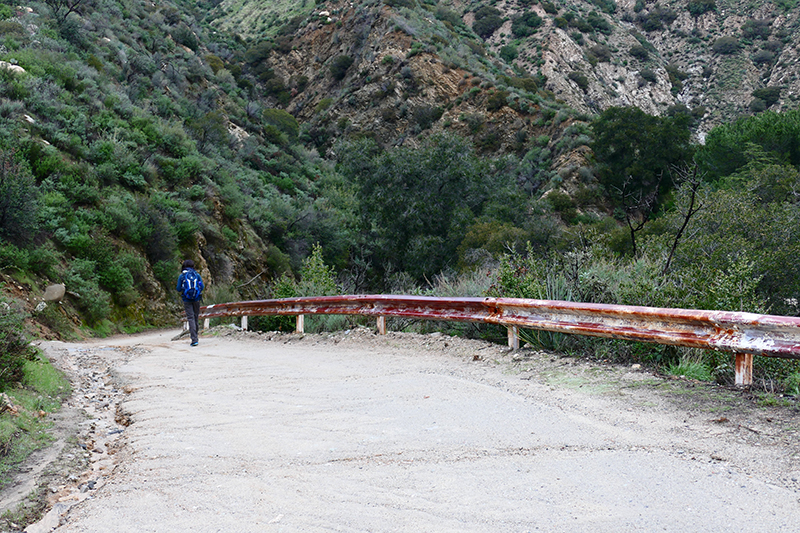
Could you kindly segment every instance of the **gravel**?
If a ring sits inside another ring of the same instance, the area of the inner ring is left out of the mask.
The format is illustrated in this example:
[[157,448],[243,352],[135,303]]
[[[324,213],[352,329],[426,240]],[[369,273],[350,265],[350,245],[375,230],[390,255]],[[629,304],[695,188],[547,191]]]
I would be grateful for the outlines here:
[[391,333],[380,337],[364,327],[331,335],[255,334],[221,326],[204,334],[196,348],[170,330],[77,344],[42,343],[52,360],[72,377],[77,389],[65,410],[63,445],[48,458],[59,466],[59,475],[43,476],[50,513],[25,531],[38,532],[387,531],[794,531],[800,506],[800,469],[798,408],[795,399],[766,402],[755,394],[684,379],[669,379],[635,368],[620,367],[434,334]]

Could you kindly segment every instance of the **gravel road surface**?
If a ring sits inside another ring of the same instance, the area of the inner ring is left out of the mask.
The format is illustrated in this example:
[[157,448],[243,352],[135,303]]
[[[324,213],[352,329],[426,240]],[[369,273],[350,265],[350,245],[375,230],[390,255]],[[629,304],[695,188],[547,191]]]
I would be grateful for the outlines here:
[[[198,348],[166,331],[79,344],[45,343],[55,363],[81,378],[71,407],[89,412],[78,438],[86,462],[83,473],[51,488],[52,511],[26,532],[369,532],[800,531],[800,464],[796,408],[715,411],[698,404],[677,405],[670,397],[694,387],[693,383],[669,381],[641,371],[592,364],[529,351],[511,352],[501,346],[434,335],[391,334],[379,337],[362,328],[334,335],[259,335],[220,328],[202,336]],[[719,409],[743,393],[719,389],[724,401],[714,403],[712,386],[709,401]]]

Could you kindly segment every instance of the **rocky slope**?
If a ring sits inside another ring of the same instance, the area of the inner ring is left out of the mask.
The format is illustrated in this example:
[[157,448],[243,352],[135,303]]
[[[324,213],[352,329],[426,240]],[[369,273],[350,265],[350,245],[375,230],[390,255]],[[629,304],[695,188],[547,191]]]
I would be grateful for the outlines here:
[[[368,129],[383,138],[403,139],[414,122],[412,114],[422,106],[445,106],[439,125],[468,131],[476,127],[465,120],[465,113],[477,113],[497,86],[505,90],[509,84],[504,76],[547,79],[537,88],[579,112],[591,114],[613,106],[634,105],[652,114],[665,114],[683,105],[695,115],[700,136],[716,125],[765,109],[779,111],[795,107],[800,91],[798,72],[798,10],[786,3],[701,0],[658,2],[627,0],[613,2],[570,0],[558,3],[505,0],[494,3],[500,25],[491,33],[480,27],[484,40],[467,31],[476,28],[476,15],[488,2],[390,0],[383,2],[368,0],[359,2],[325,2],[315,9],[308,3],[303,23],[291,36],[291,52],[271,58],[276,72],[286,80],[307,77],[309,86],[294,96],[286,109],[304,119],[311,119],[324,97],[339,99],[336,109],[327,109],[331,119],[347,116],[350,128]],[[505,133],[504,144],[511,144],[510,134],[521,129],[520,119],[537,118],[527,107],[488,116],[489,128]],[[235,16],[232,2],[221,2],[215,24],[252,36],[252,21]],[[341,54],[355,59],[345,78],[328,84],[330,62]],[[533,16],[528,37],[513,29],[517,18]],[[449,19],[455,13],[461,21]]]

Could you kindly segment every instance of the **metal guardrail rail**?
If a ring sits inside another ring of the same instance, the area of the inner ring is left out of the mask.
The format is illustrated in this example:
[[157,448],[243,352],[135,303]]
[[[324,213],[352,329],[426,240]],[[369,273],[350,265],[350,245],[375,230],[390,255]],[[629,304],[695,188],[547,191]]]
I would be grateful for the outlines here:
[[200,318],[204,319],[204,327],[208,327],[209,319],[216,317],[242,317],[242,329],[247,329],[247,316],[282,315],[297,315],[297,332],[303,332],[303,317],[307,314],[336,314],[377,316],[379,333],[386,334],[386,317],[491,323],[506,326],[509,332],[509,346],[519,348],[518,328],[522,328],[717,350],[735,353],[736,385],[751,386],[753,357],[758,356],[800,359],[800,318],[737,312],[675,309],[508,298],[444,298],[391,295],[348,295],[343,296],[308,297],[238,302],[209,305],[201,308]]

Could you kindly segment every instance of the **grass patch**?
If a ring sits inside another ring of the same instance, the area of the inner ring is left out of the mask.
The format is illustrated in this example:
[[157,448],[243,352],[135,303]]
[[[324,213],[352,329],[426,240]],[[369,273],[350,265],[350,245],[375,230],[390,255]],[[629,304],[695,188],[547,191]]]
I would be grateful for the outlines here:
[[40,356],[25,362],[23,370],[24,377],[17,387],[4,391],[13,407],[0,415],[0,489],[10,481],[11,472],[33,452],[46,446],[52,442],[53,438],[47,431],[53,424],[45,417],[49,413],[55,412],[60,408],[62,400],[70,394],[71,388],[66,378],[45,359]]
[[47,498],[42,496],[46,488],[38,485],[16,508],[7,511],[0,517],[5,521],[7,525],[16,524],[30,524],[35,522],[41,518],[47,508]]
[[713,377],[709,368],[703,362],[684,360],[670,365],[666,370],[667,375],[680,376],[701,381],[713,381]]

